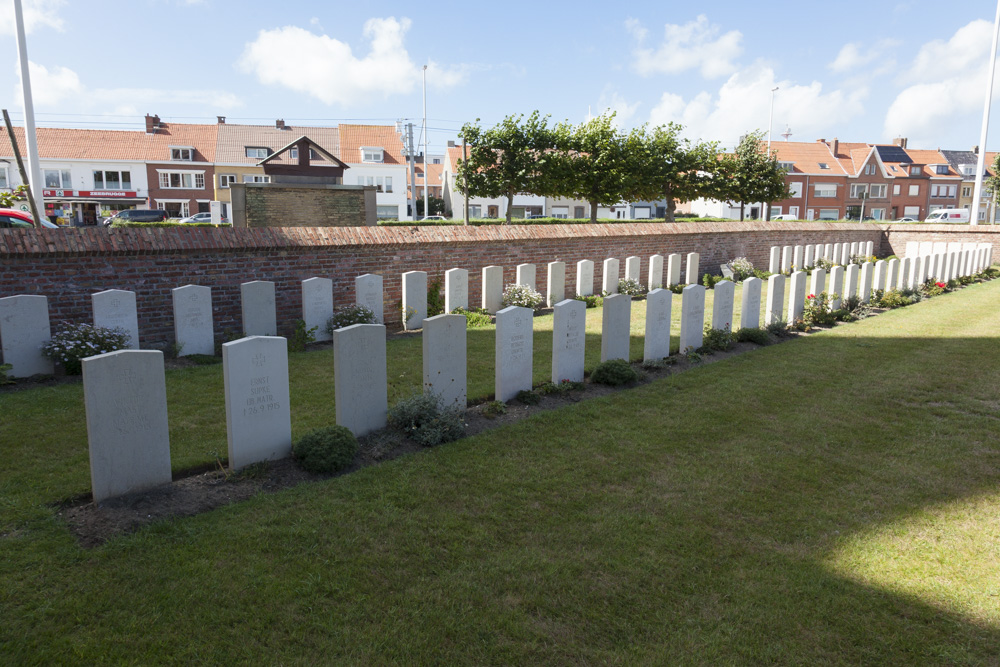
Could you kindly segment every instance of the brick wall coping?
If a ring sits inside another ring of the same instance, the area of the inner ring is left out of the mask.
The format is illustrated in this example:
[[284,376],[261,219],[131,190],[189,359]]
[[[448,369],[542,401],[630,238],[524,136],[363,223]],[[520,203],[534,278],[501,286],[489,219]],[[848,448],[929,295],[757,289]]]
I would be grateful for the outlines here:
[[[324,246],[402,246],[431,243],[487,243],[578,238],[605,238],[671,235],[796,231],[871,232],[876,229],[913,226],[810,222],[796,223],[751,221],[747,222],[624,223],[614,224],[475,226],[309,227],[222,229],[203,228],[179,229],[168,228],[76,229],[0,229],[0,257],[107,255],[138,255],[184,253],[195,251],[238,252]],[[947,225],[920,226],[920,231],[954,231],[956,227]],[[977,227],[974,231],[985,231],[986,227]],[[966,225],[961,230],[970,231]]]

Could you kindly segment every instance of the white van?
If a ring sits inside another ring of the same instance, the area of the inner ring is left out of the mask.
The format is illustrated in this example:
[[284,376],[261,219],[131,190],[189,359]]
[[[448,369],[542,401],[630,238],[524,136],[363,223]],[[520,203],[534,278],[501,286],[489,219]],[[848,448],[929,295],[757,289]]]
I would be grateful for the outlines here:
[[926,223],[946,223],[969,224],[970,218],[970,211],[963,208],[961,209],[939,209],[932,212],[928,216],[924,221]]

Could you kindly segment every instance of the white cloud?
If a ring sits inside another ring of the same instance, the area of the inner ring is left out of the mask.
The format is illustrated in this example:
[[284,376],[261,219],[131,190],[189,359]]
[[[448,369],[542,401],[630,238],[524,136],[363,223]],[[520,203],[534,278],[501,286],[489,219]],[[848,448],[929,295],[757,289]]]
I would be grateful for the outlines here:
[[[942,126],[968,124],[983,105],[993,24],[982,20],[975,20],[957,30],[949,40],[934,40],[923,45],[910,65],[899,79],[908,86],[899,92],[887,111],[884,124],[885,136],[907,136],[914,145],[922,143],[935,146]],[[1000,88],[994,85],[994,98],[1000,97]]]
[[[81,95],[84,89],[77,74],[73,70],[63,67],[54,67],[50,69],[29,60],[29,70],[32,98],[35,105],[41,107],[51,107]],[[14,97],[20,101],[22,100],[20,81],[15,86]]]
[[772,87],[779,86],[774,97],[773,136],[777,136],[788,125],[796,135],[810,137],[831,128],[843,127],[848,120],[863,113],[862,103],[869,91],[865,88],[824,92],[822,84],[816,81],[804,85],[788,81],[777,81],[771,67],[758,63],[731,76],[714,95],[704,91],[687,101],[674,93],[664,93],[650,114],[650,122],[655,125],[678,122],[685,126],[685,135],[691,138],[720,141],[725,147],[732,147],[745,132],[760,129],[767,132]]
[[[61,32],[64,28],[64,23],[58,12],[65,4],[65,0],[23,0],[22,5],[25,32],[30,33],[41,27],[46,26]],[[0,34],[15,35],[13,0],[0,0],[0,24]]]
[[[326,35],[317,35],[302,28],[291,26],[261,31],[256,40],[247,44],[239,65],[244,71],[255,74],[261,83],[282,86],[314,97],[327,104],[348,105],[357,100],[366,100],[374,96],[382,98],[414,91],[421,84],[421,67],[413,63],[404,45],[404,37],[411,24],[410,19],[371,18],[364,24],[363,35],[370,43],[370,52],[362,57],[355,56],[350,45]],[[465,66],[447,67],[431,62],[428,71],[428,84],[438,88],[452,87],[463,82],[467,75]]]
[[722,34],[719,25],[710,24],[706,15],[699,15],[695,20],[683,25],[665,24],[663,42],[654,48],[644,47],[648,31],[635,20],[626,21],[626,27],[633,35],[638,45],[633,54],[635,58],[634,67],[641,75],[646,76],[657,73],[674,74],[696,69],[706,78],[713,78],[730,74],[738,70],[734,61],[742,52],[742,33],[734,30]]
[[854,70],[871,62],[877,57],[877,53],[873,49],[863,53],[859,44],[855,43],[848,43],[843,46],[833,62],[829,64],[829,68],[835,72],[848,72]]
[[629,122],[635,115],[642,102],[630,103],[616,91],[612,91],[607,87],[601,94],[598,101],[597,108],[592,111],[592,115],[596,116],[605,111],[615,112],[614,124],[618,127],[622,127],[630,124]]

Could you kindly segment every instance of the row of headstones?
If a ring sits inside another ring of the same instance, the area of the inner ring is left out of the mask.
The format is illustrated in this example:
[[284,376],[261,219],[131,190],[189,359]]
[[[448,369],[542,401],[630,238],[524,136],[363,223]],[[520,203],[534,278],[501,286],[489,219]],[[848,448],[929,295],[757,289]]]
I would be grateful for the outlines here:
[[[422,270],[402,273],[402,301],[404,314],[404,329],[419,329],[427,316],[427,296],[428,274]],[[667,257],[666,278],[664,282],[664,256],[655,254],[648,258],[647,289],[651,290],[681,284],[682,254],[672,254]],[[467,269],[453,268],[444,272],[444,313],[451,313],[460,308],[469,309],[469,273]],[[481,307],[491,314],[496,314],[502,307],[504,287],[502,266],[487,266],[482,269]],[[551,308],[566,297],[566,262],[556,261],[547,264],[545,303]],[[594,294],[594,261],[582,260],[576,263],[576,296],[588,296]],[[611,295],[619,292],[620,259],[608,257],[603,263],[601,291]],[[516,266],[515,283],[536,290],[536,264],[526,263]],[[624,278],[641,284],[641,257],[631,256],[625,259]],[[699,253],[692,252],[687,255],[685,284],[698,283]]]
[[[157,351],[125,350],[88,357],[82,362],[93,494],[96,501],[170,482],[170,456],[163,354]],[[287,347],[284,337],[252,336],[222,345],[229,464],[235,470],[255,462],[286,457],[292,452]],[[387,425],[388,400],[386,328],[378,324],[359,324],[333,331],[336,422],[360,436]],[[908,258],[832,267],[830,291],[844,297],[856,294],[866,303],[873,289],[892,289],[899,284],[920,285],[929,275],[943,280],[976,272],[989,262],[989,245],[971,251],[934,254],[911,262]],[[467,331],[465,316],[444,314],[423,321],[423,389],[440,397],[444,406],[464,409],[467,401]],[[512,305],[497,312],[495,352],[495,397],[505,402],[533,385],[533,310]],[[551,382],[583,381],[586,326],[586,304],[567,298],[554,305]],[[632,297],[616,293],[605,298],[602,316],[601,360],[629,359]],[[672,292],[658,287],[647,294],[643,359],[662,359],[670,354]],[[807,273],[795,270],[789,278],[781,274],[770,275],[765,316],[767,324],[784,321],[784,290],[789,280],[788,320],[803,316]],[[703,345],[706,287],[690,283],[683,290],[679,349],[686,352]],[[731,330],[736,285],[725,279],[715,286],[711,328]],[[741,327],[759,327],[761,279],[748,277],[743,284]],[[826,271],[817,268],[812,275],[812,293],[824,292]]]
[[833,263],[845,266],[850,263],[852,257],[872,257],[874,249],[873,241],[862,242],[785,246],[774,246],[770,247],[769,264],[769,273],[787,273],[793,269],[813,268],[819,258]]
[[[938,254],[967,251],[973,252],[980,251],[987,247],[991,249],[992,245],[972,242],[935,242],[927,241],[925,242],[907,242],[905,246],[905,256],[910,258],[925,257],[934,254]],[[990,251],[990,261],[992,256]]]

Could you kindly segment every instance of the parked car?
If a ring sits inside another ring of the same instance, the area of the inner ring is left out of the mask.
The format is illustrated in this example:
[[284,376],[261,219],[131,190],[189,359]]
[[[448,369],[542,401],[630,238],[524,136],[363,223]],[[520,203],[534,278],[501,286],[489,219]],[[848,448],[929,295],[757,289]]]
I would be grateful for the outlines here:
[[120,211],[103,222],[104,226],[109,227],[116,221],[137,222],[160,222],[168,219],[168,215],[166,211],[157,209],[129,209]]
[[946,223],[969,224],[970,218],[970,210],[964,209],[939,209],[932,212],[928,216],[924,221],[926,223]]
[[[189,217],[179,220],[180,223],[212,223],[212,217],[210,212],[200,212]],[[229,220],[222,216],[220,224],[229,225]]]
[[[30,214],[16,209],[0,209],[0,228],[30,228],[34,227],[33,218]],[[41,226],[44,228],[61,228],[47,219],[41,219]]]
[[798,220],[798,216],[789,214],[781,214],[772,217],[771,220],[774,221],[793,221]]
[[916,219],[908,216],[897,219],[895,222],[908,223],[913,223],[918,222],[920,221]]
[[443,221],[447,219],[443,216],[437,215],[424,216],[421,220],[428,221]]

